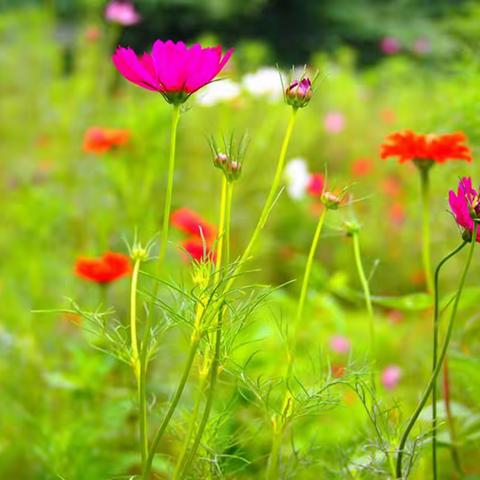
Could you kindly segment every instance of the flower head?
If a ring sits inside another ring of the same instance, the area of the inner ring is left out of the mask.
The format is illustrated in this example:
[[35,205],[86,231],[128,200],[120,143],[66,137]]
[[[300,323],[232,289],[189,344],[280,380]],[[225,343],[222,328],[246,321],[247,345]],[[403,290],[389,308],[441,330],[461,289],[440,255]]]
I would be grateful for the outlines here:
[[380,42],[380,48],[382,52],[388,55],[393,55],[397,53],[401,50],[401,45],[399,41],[394,37],[393,37],[388,36],[383,38]]
[[130,139],[130,132],[126,129],[116,129],[93,126],[86,131],[83,142],[83,150],[87,153],[103,154],[113,149],[124,145],[128,143]]
[[228,50],[222,57],[222,46],[203,48],[198,44],[188,47],[182,42],[175,43],[169,39],[166,43],[158,39],[153,45],[151,52],[139,56],[130,48],[119,47],[112,57],[113,63],[121,74],[129,81],[143,88],[158,92],[170,103],[177,104],[185,102],[189,96],[211,82],[216,77],[226,64],[233,53],[233,49]]
[[241,89],[239,85],[233,81],[225,78],[223,81],[213,82],[206,86],[200,95],[198,96],[197,101],[200,105],[207,107],[213,106],[219,103],[231,101],[239,97]]
[[273,67],[263,67],[255,72],[244,75],[242,82],[243,87],[247,90],[247,92],[253,96],[266,98],[271,101],[275,101],[282,97],[283,91],[283,74]]
[[467,139],[464,133],[460,132],[440,135],[428,134],[430,135],[419,134],[409,130],[402,132],[398,132],[390,134],[381,146],[381,158],[385,159],[389,157],[398,157],[400,163],[412,161],[443,163],[448,160],[455,159],[468,161],[472,161],[471,151],[465,143]]
[[299,108],[303,108],[309,103],[311,99],[313,94],[312,86],[312,82],[309,77],[304,77],[297,80],[295,80],[289,84],[285,91],[285,101],[291,106],[296,109]]
[[116,23],[125,26],[130,26],[136,24],[141,21],[141,16],[136,12],[134,5],[130,1],[126,0],[111,0],[107,5],[105,9],[105,16],[106,20],[112,23]]
[[359,158],[354,161],[351,166],[351,173],[355,176],[364,176],[368,175],[372,172],[374,167],[373,162],[370,158]]
[[[469,239],[472,236],[474,227],[474,221],[480,221],[480,188],[478,192],[472,187],[472,180],[468,177],[464,177],[459,182],[457,194],[452,191],[449,192],[449,204],[456,221],[458,225],[464,229],[465,234]],[[480,243],[480,231],[478,231],[476,241]]]
[[284,175],[287,185],[287,193],[294,199],[299,199],[303,198],[307,190],[310,180],[311,175],[309,173],[306,161],[302,158],[294,158],[287,163],[284,171]]
[[181,242],[181,246],[189,255],[191,259],[199,261],[206,260],[215,261],[216,255],[213,249],[217,233],[216,227],[206,221],[197,213],[187,208],[182,208],[173,212],[171,218],[172,225],[184,233],[188,234],[187,238]]
[[330,347],[335,353],[344,354],[348,353],[349,352],[351,347],[351,343],[349,339],[343,336],[339,335],[336,335],[331,337],[330,342]]
[[345,117],[341,112],[333,111],[327,113],[324,118],[324,126],[325,130],[329,133],[335,134],[339,133],[344,129],[345,125]]
[[75,264],[75,271],[78,276],[87,280],[102,284],[107,284],[129,274],[131,271],[131,266],[129,256],[120,253],[110,252],[106,252],[104,255],[98,258],[82,257],[78,258]]
[[381,382],[385,389],[392,390],[396,388],[402,376],[402,372],[401,368],[396,365],[389,365],[382,371],[381,376]]

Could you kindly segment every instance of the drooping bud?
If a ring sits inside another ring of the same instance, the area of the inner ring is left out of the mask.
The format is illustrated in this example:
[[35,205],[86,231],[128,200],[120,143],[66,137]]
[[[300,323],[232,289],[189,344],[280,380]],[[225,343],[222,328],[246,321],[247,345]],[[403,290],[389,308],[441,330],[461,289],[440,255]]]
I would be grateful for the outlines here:
[[359,232],[361,228],[360,224],[355,220],[349,220],[344,222],[344,226],[347,237],[351,237]]
[[285,93],[285,98],[286,102],[294,108],[303,108],[309,103],[311,99],[313,94],[312,83],[308,77],[305,77],[294,81],[286,88]]
[[223,139],[224,147],[221,152],[214,138],[210,139],[210,145],[213,157],[213,163],[215,167],[221,169],[228,181],[231,182],[237,180],[241,174],[242,170],[243,159],[246,150],[245,141],[245,137],[241,137],[237,142],[232,135],[228,141]]
[[333,210],[338,209],[341,203],[342,199],[341,197],[330,192],[324,192],[321,197],[321,201],[326,208],[329,209]]

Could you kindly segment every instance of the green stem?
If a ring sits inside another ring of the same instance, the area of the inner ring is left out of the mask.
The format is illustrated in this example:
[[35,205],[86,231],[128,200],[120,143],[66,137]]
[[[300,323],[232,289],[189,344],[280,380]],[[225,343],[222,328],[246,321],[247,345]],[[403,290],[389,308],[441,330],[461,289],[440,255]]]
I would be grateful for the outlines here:
[[213,403],[214,395],[218,374],[218,370],[220,359],[221,336],[222,332],[222,320],[224,312],[224,307],[222,304],[218,310],[218,314],[216,328],[216,334],[214,355],[210,370],[210,382],[203,414],[189,455],[185,462],[183,471],[187,473],[195,457],[208,421]]
[[[439,279],[440,271],[444,264],[461,250],[463,249],[468,242],[464,242],[444,258],[438,265],[434,274],[434,309],[433,332],[433,336],[432,371],[435,371],[437,365],[438,349],[439,316]],[[437,480],[437,382],[435,381],[432,387],[432,466],[433,480]]]
[[231,214],[233,194],[233,183],[229,182],[227,186],[226,213],[225,211],[225,234],[224,232],[225,240],[225,263],[227,267],[230,262],[230,254],[231,220]]
[[352,234],[354,254],[357,270],[364,293],[366,308],[369,319],[369,326],[370,352],[375,356],[375,325],[374,314],[372,306],[371,294],[368,280],[365,274],[361,257],[359,233],[355,231]]
[[409,421],[400,441],[397,456],[396,473],[397,479],[402,479],[402,459],[406,442],[410,432],[414,426],[418,417],[425,405],[436,381],[444,360],[448,348],[459,303],[464,286],[466,278],[471,262],[476,242],[478,224],[475,219],[472,236],[471,245],[455,298],[450,317],[445,338],[438,360],[437,364],[433,372],[426,389],[417,407]]
[[281,446],[283,435],[283,429],[279,430],[274,430],[273,434],[272,443],[271,449],[267,465],[266,476],[266,480],[279,480],[279,460],[280,456]]
[[177,407],[190,373],[196,354],[200,342],[201,336],[197,330],[192,335],[189,352],[180,381],[178,385],[173,398],[163,420],[156,433],[152,441],[150,450],[148,455],[143,474],[144,480],[149,480],[153,459],[161,439]]
[[433,284],[431,264],[430,243],[430,204],[429,171],[432,165],[428,164],[429,165],[422,165],[418,167],[420,172],[421,184],[422,212],[422,254],[425,278],[426,278],[427,289],[429,293],[433,293]]
[[225,223],[226,211],[227,199],[228,181],[224,175],[222,175],[222,184],[220,206],[220,212],[218,232],[217,253],[216,262],[216,266],[214,278],[214,284],[216,285],[219,280],[223,257],[223,246],[225,239]]
[[292,371],[296,346],[298,326],[302,319],[305,305],[312,268],[326,214],[328,209],[324,207],[319,217],[308,255],[302,282],[302,284],[293,325],[289,336],[290,340],[287,343],[288,350],[287,355],[288,366],[287,367],[287,377],[289,377]]
[[169,228],[172,199],[173,185],[175,166],[175,157],[176,147],[177,131],[180,115],[180,105],[174,105],[173,107],[171,120],[170,143],[170,149],[168,166],[168,170],[166,194],[164,206],[163,218],[162,235],[159,256],[159,261],[161,265],[164,259],[167,247],[168,241]]
[[226,285],[225,291],[229,290],[233,284],[237,275],[245,262],[248,260],[260,234],[265,225],[269,215],[277,196],[284,168],[286,156],[288,148],[297,116],[297,109],[292,109],[290,117],[282,144],[273,181],[268,195],[256,226],[248,243],[234,271]]
[[137,391],[139,406],[139,413],[140,419],[139,423],[140,443],[142,466],[144,465],[148,454],[147,425],[145,381],[145,370],[142,366],[142,362],[139,354],[137,334],[137,291],[139,271],[141,263],[141,259],[135,259],[132,275],[130,298],[130,323],[131,345],[132,356],[131,360],[137,384]]

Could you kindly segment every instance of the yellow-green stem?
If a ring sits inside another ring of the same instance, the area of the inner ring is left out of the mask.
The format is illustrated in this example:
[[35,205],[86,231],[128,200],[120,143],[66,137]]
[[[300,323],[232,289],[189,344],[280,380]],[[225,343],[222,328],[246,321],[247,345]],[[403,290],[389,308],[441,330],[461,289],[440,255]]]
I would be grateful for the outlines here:
[[249,258],[260,234],[265,225],[271,210],[279,192],[279,188],[284,168],[286,156],[297,116],[297,109],[292,109],[290,117],[282,144],[274,176],[270,190],[260,215],[259,219],[250,239],[230,279],[226,284],[225,291],[228,291],[234,283],[236,277],[243,265]]
[[453,329],[453,326],[462,292],[465,284],[466,278],[472,259],[477,237],[478,224],[475,220],[472,236],[471,245],[463,272],[459,284],[453,305],[444,341],[438,360],[437,364],[433,372],[426,389],[422,396],[420,401],[417,407],[409,421],[400,441],[397,451],[396,474],[396,479],[402,479],[402,462],[405,446],[409,435],[415,424],[417,419],[425,405],[436,381],[444,360],[449,344]]
[[430,164],[418,167],[420,172],[421,184],[422,212],[422,254],[425,278],[428,292],[433,294],[433,282],[431,264],[430,237],[430,195],[429,178]]
[[169,228],[172,199],[174,175],[177,131],[180,115],[180,105],[174,105],[172,112],[170,136],[170,147],[167,178],[167,184],[163,215],[163,221],[161,242],[159,256],[159,261],[161,265],[164,259],[167,247],[168,241]]
[[225,234],[224,232],[225,240],[225,263],[227,266],[230,262],[230,244],[231,218],[231,214],[233,194],[233,184],[231,181],[227,186],[227,198],[226,202],[225,223]]
[[375,357],[375,322],[370,290],[369,283],[364,270],[361,255],[359,234],[356,230],[352,234],[354,254],[357,270],[363,290],[364,294],[366,308],[369,319],[369,342],[370,344],[369,349],[372,356]]
[[224,175],[222,175],[222,184],[220,206],[220,211],[218,232],[217,251],[216,262],[216,266],[214,278],[214,284],[216,285],[220,277],[220,273],[222,265],[225,236],[225,220],[227,200],[228,181]]

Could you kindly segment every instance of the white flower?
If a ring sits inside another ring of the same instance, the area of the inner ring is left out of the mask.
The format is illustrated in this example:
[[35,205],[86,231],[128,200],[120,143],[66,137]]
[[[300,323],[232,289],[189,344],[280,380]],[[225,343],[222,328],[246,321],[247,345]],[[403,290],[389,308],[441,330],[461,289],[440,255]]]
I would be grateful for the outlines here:
[[284,171],[284,175],[287,185],[287,191],[291,198],[298,200],[304,197],[310,180],[310,173],[309,173],[306,161],[302,158],[294,158],[287,163]]
[[253,96],[261,97],[265,97],[272,101],[278,100],[283,97],[283,87],[281,77],[284,78],[282,74],[276,69],[272,67],[263,67],[255,72],[244,75],[242,82],[243,87]]
[[224,80],[214,81],[202,89],[197,98],[198,103],[204,106],[212,106],[222,102],[232,100],[238,97],[240,93],[240,86],[232,80],[226,79]]

